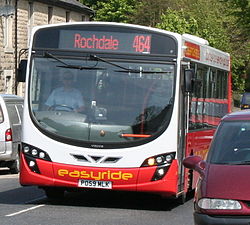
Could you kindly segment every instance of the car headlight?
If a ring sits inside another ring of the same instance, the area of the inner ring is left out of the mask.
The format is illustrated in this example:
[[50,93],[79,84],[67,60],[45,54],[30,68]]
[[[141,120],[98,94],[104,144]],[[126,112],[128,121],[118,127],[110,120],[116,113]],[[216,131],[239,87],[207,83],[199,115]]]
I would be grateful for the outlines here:
[[202,209],[222,210],[238,210],[242,209],[242,207],[238,200],[219,199],[215,199],[203,198],[198,201],[198,206]]

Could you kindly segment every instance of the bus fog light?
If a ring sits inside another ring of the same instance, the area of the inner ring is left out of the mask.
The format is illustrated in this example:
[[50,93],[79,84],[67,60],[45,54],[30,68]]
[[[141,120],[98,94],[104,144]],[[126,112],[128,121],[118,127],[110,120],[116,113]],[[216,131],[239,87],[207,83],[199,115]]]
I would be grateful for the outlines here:
[[160,176],[164,175],[164,171],[165,172],[163,168],[159,168],[161,169],[157,170],[158,175]]
[[37,164],[33,161],[30,161],[29,164],[30,167],[33,167]]
[[29,156],[25,155],[25,159],[30,170],[33,172],[40,174],[40,171],[37,164],[36,160],[31,156]]
[[166,174],[169,168],[169,166],[163,166],[165,167],[160,166],[162,167],[157,167],[155,172],[151,180],[152,181],[156,181],[162,179]]

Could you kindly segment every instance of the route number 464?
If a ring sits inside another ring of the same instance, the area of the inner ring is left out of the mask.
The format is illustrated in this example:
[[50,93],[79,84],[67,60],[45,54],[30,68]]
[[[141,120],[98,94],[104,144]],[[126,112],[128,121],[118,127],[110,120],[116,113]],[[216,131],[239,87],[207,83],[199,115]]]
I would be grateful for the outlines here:
[[151,36],[149,35],[136,35],[133,42],[133,47],[135,50],[135,52],[141,52],[141,53],[143,52],[150,53],[151,43]]

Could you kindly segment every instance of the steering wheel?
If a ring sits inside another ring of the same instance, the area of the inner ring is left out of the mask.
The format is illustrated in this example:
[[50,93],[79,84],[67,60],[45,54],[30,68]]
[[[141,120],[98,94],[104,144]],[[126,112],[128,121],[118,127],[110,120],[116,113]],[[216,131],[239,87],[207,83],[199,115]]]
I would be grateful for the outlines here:
[[68,112],[73,111],[75,110],[71,107],[66,105],[60,104],[57,104],[53,105],[49,107],[49,111],[70,111]]

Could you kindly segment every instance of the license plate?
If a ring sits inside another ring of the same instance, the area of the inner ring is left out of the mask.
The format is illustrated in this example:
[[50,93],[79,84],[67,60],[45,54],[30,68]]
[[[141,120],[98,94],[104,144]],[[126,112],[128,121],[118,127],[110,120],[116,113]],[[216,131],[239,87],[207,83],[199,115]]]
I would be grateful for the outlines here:
[[82,180],[82,179],[78,181],[78,187],[96,188],[105,189],[112,189],[112,182],[110,181],[104,181],[88,180]]

